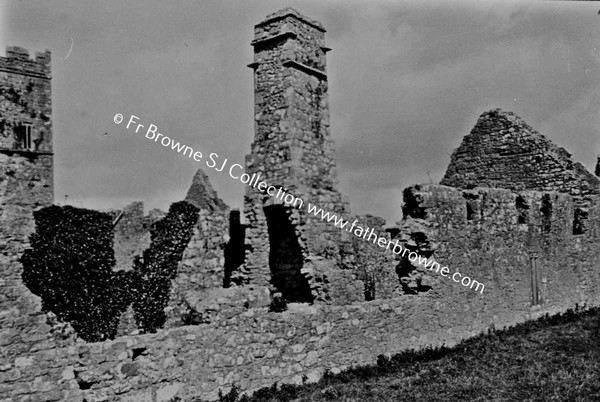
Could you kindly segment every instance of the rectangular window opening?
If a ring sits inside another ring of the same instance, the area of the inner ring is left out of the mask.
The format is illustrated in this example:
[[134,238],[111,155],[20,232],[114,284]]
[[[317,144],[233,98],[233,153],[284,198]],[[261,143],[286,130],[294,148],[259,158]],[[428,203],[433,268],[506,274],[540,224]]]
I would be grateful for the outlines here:
[[475,208],[473,206],[471,202],[467,201],[466,205],[467,219],[469,221],[474,219],[475,212]]
[[475,220],[478,213],[481,213],[481,218],[483,218],[483,211],[480,210],[480,206],[478,201],[479,195],[475,193],[465,192],[462,194],[466,201],[465,206],[466,204],[466,220],[469,221]]
[[17,148],[25,150],[33,150],[33,146],[34,144],[32,140],[32,125],[29,123],[21,123],[15,127],[16,140]]
[[518,195],[516,199],[516,207],[518,215],[518,224],[527,224],[529,221],[529,213],[528,215],[529,206],[523,196],[519,195]]
[[542,222],[543,231],[546,233],[550,233],[552,226],[552,209],[551,194],[544,194],[541,200],[541,206],[540,211],[543,215]]
[[584,234],[587,230],[586,224],[588,219],[588,212],[580,208],[575,208],[573,223],[573,229],[572,231],[573,235],[579,235]]

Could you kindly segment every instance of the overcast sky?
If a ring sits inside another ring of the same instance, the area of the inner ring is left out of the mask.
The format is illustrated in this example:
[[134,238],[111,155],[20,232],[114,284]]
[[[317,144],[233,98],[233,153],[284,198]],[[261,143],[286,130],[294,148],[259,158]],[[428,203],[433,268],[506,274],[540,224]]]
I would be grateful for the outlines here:
[[[329,91],[332,135],[336,145],[340,190],[351,197],[352,213],[381,215],[391,223],[401,218],[401,190],[412,183],[441,181],[451,154],[484,111],[497,107],[514,112],[537,130],[568,150],[592,172],[600,149],[600,4],[596,2],[467,2],[337,1],[47,1],[0,1],[0,46],[15,45],[34,51],[52,50],[55,199],[62,204],[67,193],[69,204],[91,208],[120,208],[133,200],[144,200],[147,210],[156,207],[166,210],[171,202],[182,200],[199,164],[143,138],[129,135],[112,121],[117,111],[157,125],[160,131],[207,154],[213,151],[242,165],[253,138],[253,75],[247,66],[252,60],[253,25],[287,5],[323,23],[327,30]],[[219,195],[232,207],[241,207],[244,185],[219,172],[205,169]]]

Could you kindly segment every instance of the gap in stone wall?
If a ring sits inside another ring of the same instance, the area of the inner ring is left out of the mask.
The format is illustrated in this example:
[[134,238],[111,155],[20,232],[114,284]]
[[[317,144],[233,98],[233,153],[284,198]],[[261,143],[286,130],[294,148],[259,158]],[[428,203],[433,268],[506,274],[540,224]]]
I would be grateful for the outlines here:
[[311,303],[314,301],[308,281],[301,272],[303,265],[303,257],[294,226],[290,221],[289,216],[290,208],[282,205],[272,205],[264,208],[268,228],[270,249],[269,256],[269,264],[271,271],[271,284],[281,293],[283,298],[290,302]]
[[245,257],[245,227],[241,222],[239,210],[232,210],[229,215],[229,241],[225,246],[224,255],[225,261],[224,268],[223,287],[228,288],[237,281],[232,279],[232,274],[236,271],[243,265]]
[[480,208],[478,198],[479,200],[479,194],[475,193],[467,192],[463,192],[463,196],[466,200],[466,220],[471,221],[476,219],[476,215]]

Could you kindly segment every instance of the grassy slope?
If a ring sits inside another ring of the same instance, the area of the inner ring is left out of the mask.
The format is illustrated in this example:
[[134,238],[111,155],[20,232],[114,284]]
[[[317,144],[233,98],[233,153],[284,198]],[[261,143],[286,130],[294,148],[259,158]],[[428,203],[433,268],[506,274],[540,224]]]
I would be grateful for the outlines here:
[[377,366],[356,368],[337,375],[327,375],[319,383],[300,386],[283,386],[279,389],[267,388],[257,391],[252,398],[237,398],[235,390],[221,399],[226,402],[247,401],[469,401],[600,401],[600,308],[583,311],[569,311],[565,314],[531,321],[503,331],[499,331],[468,340],[453,348],[401,353],[389,359],[380,355]]

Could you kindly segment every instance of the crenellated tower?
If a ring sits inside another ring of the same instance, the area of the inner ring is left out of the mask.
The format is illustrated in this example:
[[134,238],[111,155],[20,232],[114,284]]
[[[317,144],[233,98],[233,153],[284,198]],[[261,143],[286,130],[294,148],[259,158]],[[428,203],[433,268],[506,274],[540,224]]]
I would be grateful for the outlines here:
[[20,256],[29,243],[29,237],[34,228],[33,210],[50,205],[54,202],[53,183],[53,158],[52,145],[50,52],[37,53],[35,59],[30,58],[27,50],[19,47],[6,47],[6,57],[0,57],[0,318],[0,327],[5,328],[13,326],[26,325],[26,319],[32,311],[40,311],[34,305],[40,299],[35,298],[23,284],[21,277],[22,266],[19,261]]

